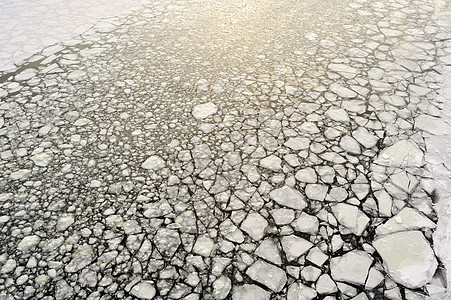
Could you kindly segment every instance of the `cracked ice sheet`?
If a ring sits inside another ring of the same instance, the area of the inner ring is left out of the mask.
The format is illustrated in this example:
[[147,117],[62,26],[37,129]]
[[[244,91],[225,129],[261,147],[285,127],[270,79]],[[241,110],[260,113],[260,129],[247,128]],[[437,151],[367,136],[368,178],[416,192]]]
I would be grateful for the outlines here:
[[[397,38],[403,31],[387,28],[408,23],[414,30],[406,30],[407,39],[416,40],[415,54],[424,59],[429,56],[419,49],[435,50],[415,34],[431,7],[407,2],[403,8],[399,1],[382,1],[368,7],[359,1],[329,1],[324,8],[319,1],[302,1],[305,14],[291,8],[290,2],[200,1],[198,6],[177,7],[171,0],[166,8],[155,5],[149,14],[133,16],[114,32],[98,32],[103,39],[86,40],[86,50],[68,46],[56,57],[43,53],[48,61],[6,79],[0,90],[1,187],[5,189],[0,195],[2,231],[0,235],[7,251],[0,254],[0,295],[39,299],[54,292],[56,299],[99,298],[99,291],[113,298],[125,298],[128,294],[143,298],[199,299],[213,296],[218,299],[269,298],[274,291],[293,298],[312,299],[318,294],[358,299],[377,298],[397,298],[417,292],[421,298],[428,292],[422,287],[415,291],[404,288],[402,279],[390,277],[393,253],[378,255],[371,244],[376,226],[403,218],[398,213],[406,205],[422,212],[435,222],[428,196],[417,183],[422,177],[424,142],[409,111],[431,112],[436,119],[431,91],[423,75],[415,73],[417,85],[407,88],[411,74],[392,61],[391,53],[401,52]],[[374,166],[382,172],[372,178],[369,167],[380,153],[394,145],[405,145],[407,140],[411,146],[408,152]],[[430,242],[433,226],[413,226],[424,231],[416,235]],[[281,21],[303,22],[310,32],[299,32]],[[332,13],[342,12],[344,5],[362,24]],[[395,4],[393,24],[383,15]],[[266,40],[275,40],[276,47],[257,47]],[[367,73],[376,62],[383,75]],[[430,60],[424,62],[426,70],[435,70]],[[399,98],[387,100],[392,88]],[[416,60],[401,63],[415,69]],[[327,12],[330,23],[317,18]],[[325,68],[329,61],[335,64],[326,75]],[[417,272],[422,284],[430,278]],[[61,65],[54,73],[51,59]],[[422,159],[404,160],[413,153]],[[372,42],[361,41],[363,31]],[[194,26],[184,30],[183,20]],[[385,197],[372,198],[374,190]],[[360,272],[349,272],[350,261],[353,267]],[[423,98],[408,97],[408,91]],[[330,276],[324,271],[333,266]],[[286,61],[274,60],[282,55]],[[249,284],[253,278],[259,285]],[[110,76],[111,69],[119,72]]]
[[11,70],[25,59],[47,47],[58,43],[68,41],[77,36],[91,32],[93,28],[107,30],[116,24],[112,18],[133,12],[152,2],[148,0],[139,0],[131,2],[124,0],[102,0],[98,1],[84,0],[69,1],[49,0],[27,0],[9,1],[1,0],[0,5],[0,47],[0,71]]

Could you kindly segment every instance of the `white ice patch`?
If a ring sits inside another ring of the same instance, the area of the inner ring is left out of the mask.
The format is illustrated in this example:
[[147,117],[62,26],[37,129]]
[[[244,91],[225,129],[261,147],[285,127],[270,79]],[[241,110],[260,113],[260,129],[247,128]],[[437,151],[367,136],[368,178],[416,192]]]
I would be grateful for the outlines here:
[[[449,133],[441,133],[425,139],[426,145],[428,150],[426,154],[426,160],[436,162],[436,164],[430,164],[430,170],[433,177],[434,188],[436,188],[439,201],[434,207],[438,217],[437,227],[433,235],[434,247],[434,251],[444,265],[446,270],[447,286],[447,295],[438,295],[430,299],[445,299],[445,297],[451,297],[451,208],[451,147],[451,134]],[[450,46],[448,42],[447,49],[448,55],[441,58],[445,61],[445,66],[442,72],[442,82],[437,101],[443,103],[442,109],[440,109],[440,119],[451,125],[451,66],[448,62],[451,61]],[[444,1],[437,0],[433,2],[438,5],[436,11],[439,15],[439,19],[441,22],[441,30],[446,31],[446,35],[450,37],[449,22],[449,18],[451,14],[451,7]],[[437,133],[441,131],[433,131]]]
[[451,133],[451,127],[444,119],[435,117],[428,115],[421,115],[415,118],[415,128],[435,135],[447,135]]

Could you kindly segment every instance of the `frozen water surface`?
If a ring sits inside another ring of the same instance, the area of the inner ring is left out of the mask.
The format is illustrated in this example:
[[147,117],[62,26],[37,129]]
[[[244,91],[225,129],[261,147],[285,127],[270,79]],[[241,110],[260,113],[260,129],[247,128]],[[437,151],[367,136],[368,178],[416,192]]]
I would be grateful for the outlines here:
[[451,10],[449,1],[336,0],[328,1],[179,0],[126,2],[122,1],[0,1],[0,256],[0,299],[448,299],[451,274],[450,242],[451,96]]
[[[70,43],[72,38],[91,32],[93,28],[103,31],[108,31],[118,24],[114,17],[130,13],[151,2],[147,0],[141,0],[133,1],[133,5],[124,0],[102,0],[93,2],[88,0],[63,1],[55,0],[20,0],[14,1],[0,0],[0,40],[0,71],[15,69],[20,64],[29,57],[44,48],[64,41]],[[49,54],[60,47],[56,46],[46,50]]]

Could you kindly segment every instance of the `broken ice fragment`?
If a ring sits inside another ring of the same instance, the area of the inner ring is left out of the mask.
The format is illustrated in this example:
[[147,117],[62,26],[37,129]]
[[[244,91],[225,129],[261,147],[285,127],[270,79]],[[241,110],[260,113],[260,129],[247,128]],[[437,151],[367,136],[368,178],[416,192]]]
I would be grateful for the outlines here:
[[154,239],[155,244],[157,248],[163,256],[167,257],[171,257],[174,255],[178,248],[181,243],[181,240],[178,232],[175,230],[164,228],[160,228],[157,232]]
[[304,209],[307,205],[303,195],[298,191],[288,186],[283,186],[282,188],[276,189],[270,192],[269,196],[272,200],[276,202],[280,205],[295,209],[300,210]]
[[286,225],[290,223],[294,220],[295,215],[294,210],[283,208],[281,208],[279,209],[270,210],[272,211],[270,213],[273,218],[275,223],[278,225]]
[[73,71],[67,75],[67,79],[72,80],[77,80],[84,76],[87,73],[85,72],[80,70],[77,70]]
[[31,174],[31,170],[27,169],[22,169],[11,173],[10,175],[10,179],[13,180],[24,180],[28,178]]
[[12,257],[5,262],[4,263],[1,269],[0,268],[0,273],[5,274],[11,272],[16,269],[17,264],[16,262]]
[[317,181],[317,177],[316,173],[314,169],[310,167],[299,170],[295,175],[295,177],[298,181],[302,182],[311,183],[316,183]]
[[305,192],[307,197],[312,200],[320,201],[324,201],[325,198],[328,190],[328,186],[327,185],[319,184],[307,184],[305,188]]
[[362,145],[366,148],[370,149],[374,147],[377,143],[379,139],[377,136],[371,133],[364,127],[359,127],[357,130],[352,133],[352,136]]
[[345,98],[352,98],[357,96],[357,93],[337,83],[332,83],[330,86],[330,90],[339,96]]
[[195,106],[194,107],[192,111],[193,117],[198,120],[202,120],[211,116],[217,112],[217,105],[211,102],[207,102],[209,103],[200,104]]
[[49,150],[45,150],[43,151],[33,155],[31,158],[31,159],[37,166],[44,167],[46,166],[50,163],[53,158],[53,153]]
[[286,93],[289,95],[294,95],[298,90],[298,88],[293,86],[286,85],[285,88]]
[[206,257],[210,256],[211,252],[213,251],[215,247],[215,243],[214,242],[210,237],[206,236],[201,236],[199,237],[198,237],[195,244],[193,248],[193,252],[202,256]]
[[411,93],[412,94],[416,96],[424,96],[431,92],[431,89],[421,86],[412,84],[408,86]]
[[20,81],[25,81],[30,79],[36,76],[36,70],[34,69],[27,68],[15,76],[15,80]]
[[400,188],[407,193],[410,194],[414,191],[416,187],[419,182],[418,179],[417,180],[415,176],[409,174],[404,171],[390,175],[390,181],[396,186]]
[[424,154],[422,150],[413,142],[409,140],[402,140],[387,148],[382,151],[379,155],[375,161],[375,163],[383,166],[394,167],[421,167],[424,163]]
[[285,285],[287,280],[286,273],[281,269],[268,263],[261,261],[257,261],[245,272],[251,279],[256,281],[266,286],[275,292],[280,292]]
[[227,276],[223,275],[214,281],[213,286],[213,291],[214,299],[219,299],[217,300],[225,299],[228,295],[232,287],[232,283],[230,279]]
[[134,296],[140,299],[151,299],[155,296],[156,292],[156,290],[152,282],[148,281],[141,281],[141,282],[137,284],[131,289],[130,293]]
[[348,197],[348,193],[347,190],[342,187],[334,187],[332,188],[331,188],[325,200],[327,201],[336,202],[340,202],[344,201]]
[[118,215],[110,215],[105,219],[105,223],[110,227],[117,227],[121,228],[122,227],[124,222],[122,216]]
[[282,160],[278,157],[274,155],[271,155],[261,160],[260,161],[260,165],[264,168],[274,171],[281,171],[282,169],[281,164]]
[[309,122],[305,122],[300,125],[302,126],[299,126],[299,129],[304,132],[311,134],[320,133],[320,130],[315,123]]
[[303,255],[305,253],[311,248],[313,247],[313,244],[307,240],[301,238],[294,235],[289,235],[291,236],[284,236],[281,241],[282,247],[285,253],[288,260],[292,261]]
[[233,242],[240,243],[244,242],[244,236],[242,232],[237,226],[233,224],[231,220],[227,219],[220,226],[220,231],[223,236],[227,239]]
[[391,213],[393,201],[391,196],[384,190],[380,190],[373,193],[376,198],[378,203],[379,213],[381,216],[388,217],[392,215],[392,211]]
[[357,155],[361,153],[360,145],[359,145],[355,139],[348,135],[345,135],[340,141],[340,147],[346,151],[351,154]]
[[142,166],[142,168],[155,171],[162,169],[165,165],[165,161],[160,157],[156,155],[152,155],[143,162],[141,166]]
[[209,84],[208,80],[205,79],[202,79],[198,80],[195,84],[196,88],[201,91],[208,91],[208,88]]
[[256,300],[269,300],[270,298],[271,293],[266,291],[260,287],[256,285],[250,284],[245,284],[243,285],[234,287],[232,297],[233,300],[247,300],[251,299]]
[[246,218],[241,225],[241,229],[244,231],[251,237],[256,241],[260,240],[264,237],[266,226],[267,228],[268,223],[265,218],[263,218],[260,214],[256,213],[250,213]]
[[438,264],[433,251],[429,243],[424,236],[422,232],[418,231],[405,231],[378,237],[374,240],[373,245],[382,258],[384,267],[392,279],[405,287],[414,289],[419,288],[430,282],[437,268]]
[[374,289],[375,288],[383,281],[385,277],[384,276],[381,272],[374,268],[371,268],[369,272],[367,280],[365,285],[365,289],[370,290]]
[[348,65],[342,64],[329,64],[328,67],[331,70],[338,73],[344,77],[348,79],[352,79],[353,78],[357,75],[358,71],[358,70]]
[[434,229],[437,225],[416,209],[405,207],[402,210],[383,224],[379,225],[376,229],[376,235],[383,235],[397,232],[401,231],[414,230],[426,228]]
[[313,263],[319,267],[320,267],[325,263],[328,258],[328,256],[321,251],[318,247],[315,247],[311,249],[306,257],[307,260]]
[[22,239],[17,246],[17,248],[19,251],[26,252],[36,247],[39,243],[41,239],[39,236],[35,235],[29,235],[31,236],[27,236]]
[[303,150],[308,149],[309,145],[310,145],[310,141],[308,138],[298,137],[291,137],[293,138],[289,138],[287,142],[284,143],[285,146],[295,151]]
[[59,218],[57,222],[56,229],[59,231],[63,231],[65,230],[74,223],[74,216],[72,215],[66,215],[68,216],[63,216]]
[[92,121],[86,118],[81,118],[77,120],[74,124],[74,126],[84,126],[90,123]]
[[287,300],[310,300],[314,299],[317,295],[317,292],[313,289],[301,283],[294,282],[289,288],[287,294]]
[[328,274],[324,274],[319,277],[319,278],[316,283],[316,289],[319,294],[330,294],[334,293],[338,291],[338,289],[335,283]]
[[362,200],[368,195],[370,187],[369,184],[363,183],[356,183],[351,185],[351,188],[355,195],[359,200]]
[[255,254],[260,257],[265,259],[275,264],[281,265],[282,261],[279,249],[276,243],[271,239],[265,239],[255,251]]
[[328,117],[335,121],[340,122],[348,123],[350,120],[348,113],[344,109],[340,108],[335,108],[331,107],[326,113]]
[[361,236],[363,232],[367,226],[370,220],[366,215],[366,214],[361,211],[355,206],[349,204],[343,203],[339,203],[332,207],[332,211],[338,222],[342,225],[348,229],[357,236]]
[[291,225],[295,230],[300,232],[307,233],[313,235],[317,234],[319,226],[319,222],[317,217],[309,215],[304,212],[301,213],[301,214]]
[[308,282],[315,282],[320,276],[322,272],[321,269],[318,268],[314,266],[308,265],[310,266],[305,266],[302,270],[300,274],[302,279]]
[[89,246],[82,246],[74,252],[72,256],[72,260],[67,264],[64,270],[69,273],[73,273],[78,271],[84,268],[90,264],[93,261],[94,257],[94,253],[93,249]]
[[374,259],[364,251],[354,250],[347,253],[342,256],[335,257],[330,260],[330,266],[332,278],[336,281],[341,281],[353,284],[364,285],[367,278],[368,272],[371,265]]

